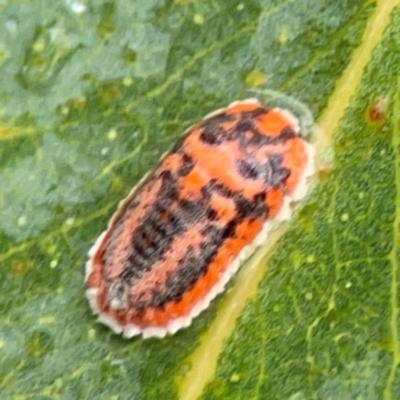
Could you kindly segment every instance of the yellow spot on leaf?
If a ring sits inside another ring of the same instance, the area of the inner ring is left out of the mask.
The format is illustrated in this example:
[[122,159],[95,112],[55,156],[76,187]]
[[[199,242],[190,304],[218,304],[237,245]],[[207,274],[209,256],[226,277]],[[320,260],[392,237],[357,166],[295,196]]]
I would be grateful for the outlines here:
[[80,110],[84,109],[86,105],[87,99],[83,95],[72,100],[72,104],[75,109]]
[[50,315],[51,316],[46,316],[39,318],[38,322],[40,323],[38,324],[45,325],[54,324],[56,320],[55,317]]
[[276,312],[280,312],[283,309],[282,304],[275,304],[273,307],[273,312],[278,313]]
[[124,187],[124,183],[123,183],[122,179],[121,179],[117,177],[113,180],[110,188],[111,192],[115,193],[119,193],[122,189]]
[[117,130],[115,129],[110,129],[108,133],[107,132],[107,137],[109,141],[114,141],[116,139],[117,135]]
[[288,27],[285,25],[283,25],[280,30],[278,38],[278,41],[282,46],[286,44],[288,39]]
[[204,25],[204,19],[203,15],[199,14],[195,14],[193,18],[193,22],[197,25]]
[[347,222],[349,219],[349,215],[348,213],[344,213],[343,215],[342,213],[341,220],[343,222]]
[[123,80],[123,85],[127,87],[131,86],[133,83],[133,82],[132,78],[128,77],[125,77]]
[[311,255],[308,255],[306,259],[306,262],[309,263],[313,263],[315,261],[315,257],[312,253]]
[[63,105],[60,110],[62,115],[67,115],[69,112],[69,107],[68,107],[64,105]]
[[45,43],[42,41],[38,41],[33,44],[33,48],[34,52],[39,53],[43,51],[45,47]]
[[0,125],[0,139],[3,138],[10,136],[13,134],[14,129],[8,126],[2,125]]
[[267,77],[263,74],[257,69],[255,69],[248,73],[248,74],[245,79],[245,84],[250,87],[254,88],[259,87],[263,85],[267,82]]

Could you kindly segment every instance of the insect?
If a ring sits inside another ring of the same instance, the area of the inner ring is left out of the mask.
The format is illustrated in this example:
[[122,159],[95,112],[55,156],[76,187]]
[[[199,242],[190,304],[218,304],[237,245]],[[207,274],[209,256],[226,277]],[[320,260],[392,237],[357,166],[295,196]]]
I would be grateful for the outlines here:
[[99,238],[91,250],[86,267],[87,296],[94,312],[99,315],[99,320],[124,336],[163,337],[187,326],[224,288],[246,257],[258,246],[265,242],[272,224],[290,217],[291,203],[305,196],[308,186],[308,178],[313,172],[314,147],[301,135],[298,119],[287,110],[263,106],[256,98],[231,103],[228,107],[212,113],[186,131],[171,150],[161,159],[157,167],[145,177],[120,204],[107,229]]

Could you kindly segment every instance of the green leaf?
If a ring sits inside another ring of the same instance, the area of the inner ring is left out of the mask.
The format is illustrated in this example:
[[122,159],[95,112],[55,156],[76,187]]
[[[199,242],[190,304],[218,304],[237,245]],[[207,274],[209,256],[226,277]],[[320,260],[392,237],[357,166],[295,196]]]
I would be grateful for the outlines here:
[[[85,1],[76,0],[23,2],[0,0],[0,399],[191,399],[400,399],[399,303],[400,249],[400,0],[303,0],[195,1],[191,0]],[[277,232],[276,237],[245,265],[229,289],[187,329],[164,339],[124,339],[95,322],[84,295],[84,266],[89,248],[105,227],[117,204],[188,126],[207,113],[238,98],[252,97],[249,89],[265,87],[283,92],[308,104],[320,128],[314,135],[320,167],[316,186],[297,217]]]

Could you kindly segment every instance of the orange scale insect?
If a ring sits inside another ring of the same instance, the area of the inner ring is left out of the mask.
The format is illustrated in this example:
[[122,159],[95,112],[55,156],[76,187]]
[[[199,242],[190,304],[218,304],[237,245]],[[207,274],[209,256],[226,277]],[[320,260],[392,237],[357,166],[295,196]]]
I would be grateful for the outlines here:
[[269,190],[267,194],[266,200],[266,204],[269,210],[269,215],[270,213],[271,218],[273,218],[278,214],[282,207],[284,196],[284,195],[283,191],[279,188],[274,188],[270,190]]
[[99,315],[99,320],[124,336],[163,337],[190,325],[192,321],[224,288],[246,257],[258,246],[266,241],[271,223],[286,218],[290,213],[286,207],[305,195],[308,187],[308,178],[313,172],[314,147],[301,135],[298,120],[287,110],[263,106],[256,98],[232,103],[226,108],[214,112],[192,127],[162,159],[157,167],[140,182],[120,204],[107,229],[99,238],[91,250],[86,267],[87,296],[94,312]]

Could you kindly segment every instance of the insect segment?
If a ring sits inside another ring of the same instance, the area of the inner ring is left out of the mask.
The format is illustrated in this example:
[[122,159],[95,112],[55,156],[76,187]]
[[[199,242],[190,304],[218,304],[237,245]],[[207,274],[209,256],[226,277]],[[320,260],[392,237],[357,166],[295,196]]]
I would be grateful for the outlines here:
[[144,178],[120,204],[107,229],[99,238],[90,252],[86,273],[87,295],[94,313],[99,314],[99,320],[127,338],[141,333],[144,337],[163,337],[187,326],[219,294],[243,261],[257,245],[265,243],[272,222],[290,217],[290,203],[303,197],[306,193],[308,176],[312,175],[314,149],[299,132],[298,120],[287,110],[262,106],[256,98],[231,103],[227,108],[216,111],[188,130],[153,171]]

